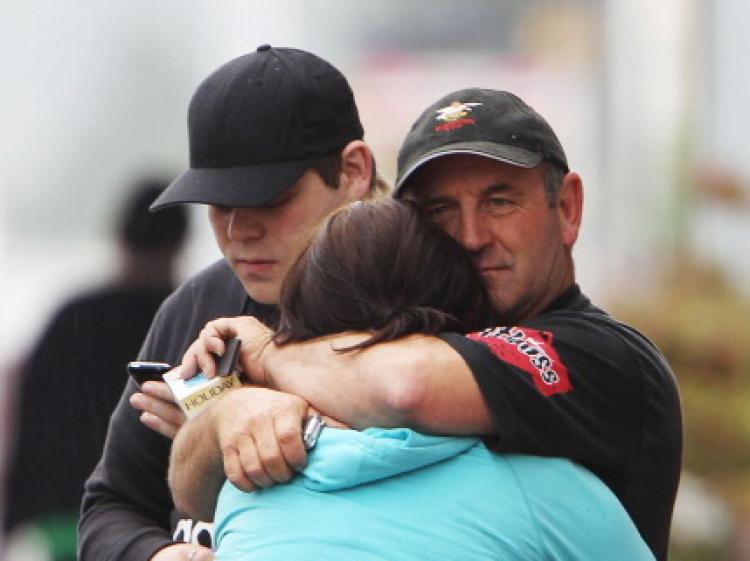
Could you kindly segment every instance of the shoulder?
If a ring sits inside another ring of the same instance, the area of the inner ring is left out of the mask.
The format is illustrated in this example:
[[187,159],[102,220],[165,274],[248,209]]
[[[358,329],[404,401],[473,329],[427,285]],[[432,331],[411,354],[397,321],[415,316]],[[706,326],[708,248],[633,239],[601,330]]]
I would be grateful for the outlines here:
[[554,558],[577,559],[604,559],[622,561],[653,561],[653,557],[627,512],[612,491],[593,473],[569,460],[561,458],[543,458],[535,456],[507,455],[508,464],[523,494],[525,501],[541,542],[541,548]]
[[221,260],[200,271],[183,282],[161,305],[155,317],[141,353],[145,359],[155,360],[157,356],[161,360],[168,362],[177,360],[207,322],[220,317],[236,316],[242,314],[247,300],[247,296],[242,286],[226,263]]
[[574,364],[579,361],[586,363],[591,361],[607,371],[620,371],[633,373],[656,372],[671,376],[671,372],[659,349],[644,335],[633,328],[617,320],[600,308],[596,307],[584,295],[580,294],[566,305],[543,313],[517,326],[501,326],[491,327],[468,337],[473,340],[483,344],[496,354],[500,351],[505,351],[505,356],[521,355],[525,358],[538,358],[544,355]]
[[558,310],[541,315],[528,322],[527,327],[552,334],[558,347],[570,355],[594,358],[599,362],[607,364],[610,370],[617,370],[637,373],[651,378],[656,377],[671,381],[673,374],[660,350],[648,337],[633,327],[621,322],[586,300],[586,305],[569,309]]
[[493,326],[466,336],[451,334],[441,336],[467,361],[476,378],[489,378],[496,383],[498,372],[509,370],[527,374],[541,393],[546,396],[569,392],[574,378],[578,379],[577,384],[596,384],[604,380],[619,387],[629,387],[629,393],[643,391],[644,379],[646,385],[655,383],[663,392],[666,387],[670,395],[675,395],[673,374],[656,346],[634,329],[614,319],[579,293],[562,305],[515,326]]
[[451,459],[481,445],[479,439],[472,437],[452,437],[428,435],[406,428],[369,428],[362,431],[342,429],[324,429],[303,473],[305,487],[318,491],[328,491],[354,487],[400,475]]
[[241,284],[224,260],[220,259],[187,279],[165,300],[159,313],[186,312],[193,314],[201,314],[206,313],[215,317],[229,313],[237,314],[242,308],[247,297]]

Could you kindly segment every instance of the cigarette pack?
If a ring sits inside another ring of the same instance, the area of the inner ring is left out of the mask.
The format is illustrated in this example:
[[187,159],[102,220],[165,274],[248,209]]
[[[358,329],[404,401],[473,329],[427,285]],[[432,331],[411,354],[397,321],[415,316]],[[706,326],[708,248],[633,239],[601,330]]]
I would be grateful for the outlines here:
[[207,404],[228,390],[242,385],[239,375],[236,370],[236,366],[241,344],[240,339],[234,338],[226,341],[226,349],[223,356],[219,357],[217,365],[217,376],[209,379],[202,371],[190,379],[182,379],[177,371],[173,371],[162,376],[172,392],[176,402],[189,419],[195,415]]
[[164,375],[164,379],[172,392],[177,403],[188,418],[192,418],[210,402],[228,390],[242,385],[237,372],[226,376],[218,376],[209,379],[202,372],[191,378],[187,379],[181,379],[177,370]]

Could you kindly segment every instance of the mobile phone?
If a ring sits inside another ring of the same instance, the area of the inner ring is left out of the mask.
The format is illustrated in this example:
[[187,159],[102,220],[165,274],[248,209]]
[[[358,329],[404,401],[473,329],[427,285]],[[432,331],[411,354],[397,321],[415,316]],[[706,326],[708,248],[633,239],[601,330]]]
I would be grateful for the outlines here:
[[173,368],[170,364],[161,362],[143,361],[132,361],[127,364],[127,372],[140,387],[145,381],[163,381],[162,375]]
[[228,376],[235,370],[242,340],[235,338],[226,341],[226,349],[224,355],[218,359],[216,372],[218,376]]

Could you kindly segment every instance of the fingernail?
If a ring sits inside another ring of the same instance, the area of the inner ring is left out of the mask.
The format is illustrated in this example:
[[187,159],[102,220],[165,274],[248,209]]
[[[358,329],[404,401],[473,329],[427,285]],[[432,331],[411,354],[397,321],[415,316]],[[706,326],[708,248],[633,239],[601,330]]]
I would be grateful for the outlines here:
[[149,412],[143,412],[140,417],[141,422],[150,428],[155,429],[157,421],[157,417]]
[[133,408],[140,409],[142,405],[142,398],[140,393],[135,393],[130,396],[129,401],[130,404]]

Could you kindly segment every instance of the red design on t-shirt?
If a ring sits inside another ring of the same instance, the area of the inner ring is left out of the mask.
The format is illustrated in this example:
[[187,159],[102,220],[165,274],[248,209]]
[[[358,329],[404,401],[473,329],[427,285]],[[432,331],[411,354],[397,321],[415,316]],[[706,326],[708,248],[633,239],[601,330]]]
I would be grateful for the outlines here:
[[553,334],[547,331],[541,331],[529,328],[513,327],[494,327],[480,332],[468,334],[469,338],[486,344],[498,358],[521,369],[530,375],[537,389],[544,395],[548,397],[558,393],[566,393],[572,389],[567,369],[560,359],[553,345]]

